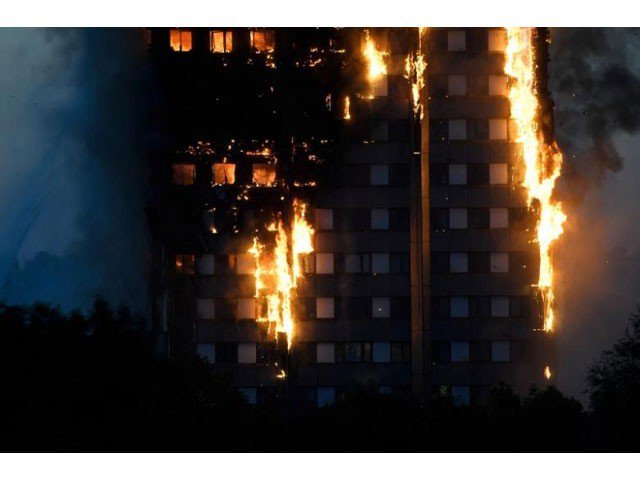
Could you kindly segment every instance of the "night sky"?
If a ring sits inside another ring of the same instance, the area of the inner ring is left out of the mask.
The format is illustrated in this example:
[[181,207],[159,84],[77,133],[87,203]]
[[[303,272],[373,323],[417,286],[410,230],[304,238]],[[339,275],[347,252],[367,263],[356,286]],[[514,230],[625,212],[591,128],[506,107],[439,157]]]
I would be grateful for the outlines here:
[[[146,227],[143,148],[154,134],[144,130],[144,108],[150,100],[150,83],[144,61],[144,42],[137,30],[49,30],[0,28],[0,160],[3,174],[0,181],[0,299],[10,303],[50,302],[68,310],[77,307],[87,309],[97,292],[115,304],[123,302],[145,312]],[[636,30],[614,29],[553,29],[550,66],[552,94],[556,103],[556,132],[566,157],[566,167],[559,191],[569,215],[568,229],[557,251],[562,303],[559,336],[559,386],[568,394],[580,396],[587,365],[623,332],[627,316],[640,299],[639,189],[640,165],[635,156],[640,149],[640,41]]]

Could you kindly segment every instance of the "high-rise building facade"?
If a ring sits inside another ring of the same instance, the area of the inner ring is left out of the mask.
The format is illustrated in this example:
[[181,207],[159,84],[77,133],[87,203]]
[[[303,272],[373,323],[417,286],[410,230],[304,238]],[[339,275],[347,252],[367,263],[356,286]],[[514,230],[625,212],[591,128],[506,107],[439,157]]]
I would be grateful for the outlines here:
[[[152,284],[153,324],[167,355],[199,354],[255,403],[282,397],[306,405],[326,406],[358,389],[426,399],[448,393],[459,403],[481,402],[493,385],[503,380],[520,391],[545,380],[544,369],[552,364],[549,336],[541,331],[535,284],[537,259],[531,240],[536,218],[519,183],[521,157],[510,117],[507,77],[504,72],[505,29],[318,29],[151,29],[151,53],[158,93],[153,116],[157,137],[150,155],[151,173]],[[419,54],[426,58],[426,68],[417,72],[411,66]],[[538,62],[545,63],[544,35],[540,33]]]

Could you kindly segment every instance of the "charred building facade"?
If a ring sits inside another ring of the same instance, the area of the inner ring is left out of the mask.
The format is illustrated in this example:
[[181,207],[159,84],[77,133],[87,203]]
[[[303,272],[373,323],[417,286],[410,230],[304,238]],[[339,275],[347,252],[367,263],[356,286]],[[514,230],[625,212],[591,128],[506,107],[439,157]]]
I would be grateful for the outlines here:
[[[159,135],[150,154],[152,195],[149,215],[153,238],[151,287],[153,324],[166,355],[199,354],[255,403],[281,398],[305,405],[326,406],[358,389],[429,399],[434,395],[451,395],[460,403],[481,402],[492,386],[502,380],[520,390],[545,381],[545,370],[553,369],[551,336],[540,330],[540,309],[535,288],[538,261],[531,241],[536,218],[519,183],[521,156],[510,117],[508,79],[504,72],[506,36],[502,29],[326,29],[175,28],[151,30],[150,53],[160,91],[153,118]],[[541,34],[538,63],[547,62]]]

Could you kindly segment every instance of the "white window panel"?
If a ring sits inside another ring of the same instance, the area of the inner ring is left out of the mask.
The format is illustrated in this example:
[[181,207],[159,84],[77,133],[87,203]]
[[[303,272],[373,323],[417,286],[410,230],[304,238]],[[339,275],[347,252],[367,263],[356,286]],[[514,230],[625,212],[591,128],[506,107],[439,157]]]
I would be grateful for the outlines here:
[[509,298],[505,296],[496,296],[491,298],[491,317],[509,317]]
[[456,362],[456,363],[469,361],[469,342],[465,341],[455,341],[451,343],[451,362]]
[[489,119],[489,140],[507,140],[508,136],[508,123],[507,119]]
[[467,164],[450,164],[449,167],[449,185],[467,185]]
[[372,314],[373,318],[390,318],[390,299],[387,297],[373,297],[372,300]]
[[390,362],[391,358],[391,350],[389,342],[373,342],[372,347],[372,358],[373,362],[378,363],[386,363]]
[[462,51],[466,51],[466,35],[464,30],[452,30],[448,32],[448,51],[453,52]]
[[494,96],[507,96],[508,92],[507,83],[507,75],[489,75],[489,95]]
[[236,319],[254,319],[256,314],[256,307],[255,298],[241,298],[237,300]]
[[507,40],[506,33],[504,29],[490,29],[488,33],[488,48],[489,52],[504,52],[506,48]]
[[316,344],[317,356],[317,363],[335,363],[335,343],[325,343],[321,342]]
[[448,96],[463,96],[467,94],[467,80],[466,76],[462,75],[448,75]]
[[375,230],[389,230],[389,209],[371,209],[371,228]]
[[509,270],[509,258],[508,253],[491,253],[491,260],[490,258],[491,266],[491,273],[507,273]]
[[204,344],[197,344],[197,351],[198,355],[204,359],[209,363],[215,363],[215,343],[208,343]]
[[256,343],[238,343],[238,363],[243,364],[256,364]]
[[316,274],[334,274],[334,260],[333,253],[315,253],[316,265]]
[[203,254],[197,257],[196,264],[197,270],[200,275],[213,275],[215,270],[215,258],[213,254]]
[[469,317],[469,297],[450,297],[450,316],[453,318],[465,318]]
[[508,208],[490,208],[490,229],[503,229],[508,228]]
[[333,387],[318,387],[317,392],[317,405],[319,408],[331,406],[331,405],[335,404],[336,397],[335,388]]
[[333,230],[333,209],[316,209],[316,226],[318,230]]
[[334,298],[324,298],[318,297],[320,298],[316,298],[316,317],[320,319],[334,318]]
[[468,228],[468,224],[467,217],[468,217],[466,208],[453,208],[449,210],[449,227],[452,229],[464,229]]
[[510,362],[510,341],[491,341],[491,360],[494,362]]
[[451,387],[451,394],[453,401],[456,406],[468,406],[470,403],[470,386],[461,386],[457,385]]
[[197,299],[196,304],[198,317],[202,319],[215,319],[215,299]]
[[456,252],[454,253],[450,253],[450,273],[468,273],[468,253],[462,253]]
[[389,185],[389,170],[388,165],[371,165],[370,176],[370,182],[372,186]]
[[257,403],[257,388],[255,387],[241,387],[243,388],[238,388],[238,392],[243,396],[248,404],[252,405],[256,405]]
[[449,140],[467,140],[467,119],[453,119],[448,121]]
[[372,261],[372,273],[377,274],[382,274],[389,273],[389,253],[373,253],[371,257]]
[[507,164],[503,163],[491,163],[490,166],[490,184],[508,184],[508,171]]
[[255,257],[251,254],[247,253],[243,253],[236,256],[237,260],[237,273],[242,274],[251,275],[255,273]]

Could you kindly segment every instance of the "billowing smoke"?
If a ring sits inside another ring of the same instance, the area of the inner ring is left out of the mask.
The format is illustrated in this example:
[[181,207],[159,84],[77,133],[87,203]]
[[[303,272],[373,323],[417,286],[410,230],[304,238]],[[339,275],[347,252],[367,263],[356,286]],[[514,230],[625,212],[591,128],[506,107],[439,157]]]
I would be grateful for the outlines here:
[[0,29],[0,139],[0,161],[2,165],[0,180],[0,300],[12,303],[50,302],[66,309],[87,308],[97,293],[113,303],[126,303],[139,312],[146,309],[145,267],[147,247],[144,151],[149,86],[142,32],[137,30],[93,29]]
[[557,250],[562,289],[563,312],[559,334],[560,387],[578,397],[585,388],[584,381],[588,367],[603,349],[607,348],[623,333],[627,317],[640,299],[640,227],[635,219],[640,218],[640,204],[637,192],[637,180],[640,176],[640,165],[636,157],[640,142],[640,31],[633,29],[553,29],[551,39],[550,88],[556,104],[555,119],[558,140],[565,154],[565,166],[559,189],[569,215],[566,232]]

